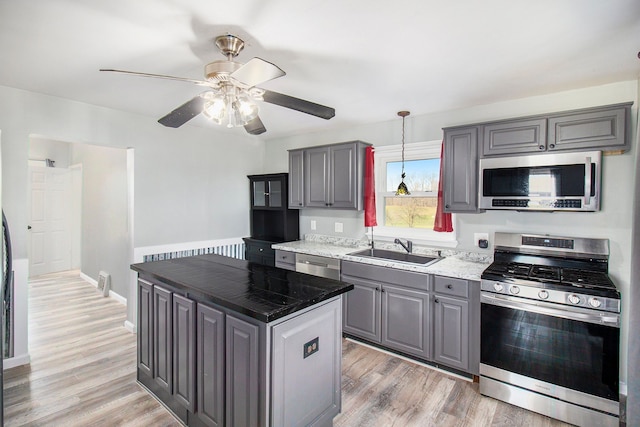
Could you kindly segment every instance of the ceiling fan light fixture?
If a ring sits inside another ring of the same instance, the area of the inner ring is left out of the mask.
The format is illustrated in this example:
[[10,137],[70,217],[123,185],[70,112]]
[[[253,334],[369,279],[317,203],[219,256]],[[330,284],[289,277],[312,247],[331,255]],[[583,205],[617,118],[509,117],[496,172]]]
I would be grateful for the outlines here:
[[238,89],[231,85],[224,85],[220,89],[210,91],[203,95],[206,100],[203,110],[204,116],[218,125],[224,125],[229,128],[244,126],[258,116],[259,109],[249,91],[242,89]]

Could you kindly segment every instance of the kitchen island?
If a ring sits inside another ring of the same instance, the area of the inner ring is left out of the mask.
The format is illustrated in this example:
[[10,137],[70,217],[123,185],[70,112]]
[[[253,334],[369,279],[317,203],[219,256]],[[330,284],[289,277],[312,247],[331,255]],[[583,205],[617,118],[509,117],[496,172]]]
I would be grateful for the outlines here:
[[340,295],[352,289],[353,285],[334,280],[317,277],[212,254],[136,264],[130,267],[138,273],[138,381],[163,403],[188,426],[215,426],[232,425],[255,426],[305,425],[330,426],[341,408],[341,345],[342,307]]

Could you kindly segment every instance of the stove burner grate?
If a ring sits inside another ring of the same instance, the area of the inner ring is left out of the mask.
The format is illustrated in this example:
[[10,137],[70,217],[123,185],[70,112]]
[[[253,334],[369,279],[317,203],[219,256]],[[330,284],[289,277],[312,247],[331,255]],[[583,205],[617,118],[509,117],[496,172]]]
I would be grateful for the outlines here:
[[547,266],[541,265],[534,265],[531,270],[529,277],[532,278],[548,281],[559,282],[561,278],[560,272],[560,268],[556,267]]

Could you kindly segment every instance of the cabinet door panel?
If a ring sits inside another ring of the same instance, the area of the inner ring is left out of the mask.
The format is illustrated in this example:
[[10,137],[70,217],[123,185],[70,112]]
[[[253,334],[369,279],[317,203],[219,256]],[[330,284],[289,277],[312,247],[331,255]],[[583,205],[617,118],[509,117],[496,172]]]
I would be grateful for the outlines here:
[[138,356],[138,368],[149,376],[153,376],[153,285],[143,280],[138,280],[138,332],[137,336],[138,346],[137,350]]
[[305,204],[306,207],[327,207],[329,202],[329,148],[323,147],[324,148],[308,149],[305,152],[305,159],[304,164],[305,178],[304,182]]
[[333,147],[331,149],[331,170],[330,175],[332,179],[330,180],[331,184],[330,206],[337,208],[356,208],[357,183],[356,164],[356,144],[348,144],[348,145]]
[[445,132],[444,161],[444,194],[445,212],[478,212],[478,127],[472,127],[463,129],[457,129]]
[[153,288],[153,321],[154,377],[159,386],[168,393],[171,394],[173,390],[173,375],[172,370],[173,366],[172,313],[172,293],[156,285]]
[[426,359],[430,357],[429,334],[429,294],[425,292],[415,291],[394,286],[384,285],[382,295],[382,344]]
[[237,426],[244,426],[249,427],[258,426],[259,404],[260,393],[259,388],[259,329],[257,325],[251,324],[235,317],[228,315],[226,319],[226,415],[226,426],[230,427]]
[[621,107],[602,111],[573,114],[549,118],[549,150],[583,150],[596,149],[600,150],[627,149],[625,133],[626,129],[625,120],[627,108]]
[[289,188],[288,196],[289,200],[288,202],[289,208],[300,208],[304,206],[304,151],[299,150],[289,152],[289,180],[288,184]]
[[225,342],[224,313],[211,307],[198,304],[197,310],[197,416],[209,427],[220,427],[224,425],[224,394],[225,390],[224,373],[225,354],[224,349]]
[[267,193],[266,182],[263,180],[257,180],[253,181],[252,192],[252,205],[255,207],[266,207],[266,199]]
[[343,295],[343,331],[372,341],[379,342],[381,338],[380,323],[380,313],[381,307],[380,290],[380,286],[373,283],[355,278],[349,277],[343,275],[341,280],[354,285],[354,289]]
[[174,396],[184,407],[193,412],[195,407],[195,320],[196,303],[179,295],[173,294],[173,301],[173,374]]
[[283,181],[280,177],[280,179],[270,180],[268,182],[268,203],[270,207],[278,208],[283,206],[282,198],[283,196]]
[[485,156],[541,152],[546,150],[546,119],[517,120],[500,123],[488,124],[483,126],[483,153]]
[[452,367],[468,371],[469,365],[469,312],[468,301],[437,295],[434,301],[434,311],[435,315],[434,328],[435,339],[434,360]]

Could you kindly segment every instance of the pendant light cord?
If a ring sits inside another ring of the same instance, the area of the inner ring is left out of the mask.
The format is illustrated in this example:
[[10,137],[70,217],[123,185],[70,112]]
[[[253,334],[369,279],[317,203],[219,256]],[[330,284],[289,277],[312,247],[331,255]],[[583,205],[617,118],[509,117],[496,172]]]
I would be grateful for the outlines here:
[[405,151],[405,116],[402,116],[402,145],[401,149],[402,167],[402,177],[403,179],[405,175],[404,172]]

